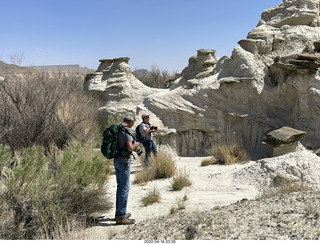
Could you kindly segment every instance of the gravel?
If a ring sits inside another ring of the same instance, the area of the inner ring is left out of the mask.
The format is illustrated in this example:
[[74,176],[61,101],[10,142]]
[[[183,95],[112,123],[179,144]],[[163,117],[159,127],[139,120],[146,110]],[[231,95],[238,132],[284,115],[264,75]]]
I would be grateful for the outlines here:
[[152,219],[147,220],[123,229],[118,233],[113,233],[110,239],[119,240],[184,240],[188,239],[201,240],[318,240],[320,235],[320,196],[319,191],[313,190],[305,190],[301,191],[288,193],[275,193],[267,197],[261,197],[256,200],[248,200],[244,199],[233,204],[221,207],[216,207],[206,212],[191,212],[178,211],[177,213]]

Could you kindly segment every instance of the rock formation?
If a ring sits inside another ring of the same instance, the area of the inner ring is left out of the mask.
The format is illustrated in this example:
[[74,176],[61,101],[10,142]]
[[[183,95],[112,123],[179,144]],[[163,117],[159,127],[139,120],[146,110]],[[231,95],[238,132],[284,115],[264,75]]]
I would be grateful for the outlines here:
[[319,15],[319,0],[285,0],[280,4],[263,12],[257,27],[248,33],[247,38],[239,41],[239,46],[235,47],[231,55],[216,59],[214,50],[208,49],[200,49],[197,54],[189,59],[189,65],[181,72],[181,76],[173,83],[170,89],[154,89],[146,87],[131,74],[127,58],[100,60],[101,64],[96,72],[87,76],[85,80],[85,90],[103,93],[105,107],[101,108],[105,115],[114,114],[118,112],[130,112],[138,118],[143,111],[152,112],[152,121],[158,124],[161,132],[157,135],[157,143],[162,145],[167,144],[174,148],[179,155],[200,155],[207,154],[214,145],[220,143],[229,143],[235,141],[243,144],[253,159],[267,156],[270,152],[270,148],[262,143],[268,132],[286,126],[307,132],[301,142],[304,146],[315,150],[320,147],[320,132],[318,128],[320,121],[320,80],[319,69],[320,61],[319,44],[320,38]]
[[305,136],[305,132],[288,127],[282,127],[282,128],[274,130],[266,134],[267,138],[264,142],[271,147],[272,151],[272,156],[278,156],[292,152],[295,152],[299,146],[299,140]]
[[174,87],[181,86],[186,85],[186,86],[191,88],[197,85],[199,80],[210,76],[214,74],[214,68],[217,63],[217,59],[215,56],[215,52],[217,51],[210,49],[199,49],[198,51],[197,49],[197,54],[190,57],[188,63],[189,61],[189,65],[181,72],[181,78],[177,79],[171,86],[171,88],[176,88]]

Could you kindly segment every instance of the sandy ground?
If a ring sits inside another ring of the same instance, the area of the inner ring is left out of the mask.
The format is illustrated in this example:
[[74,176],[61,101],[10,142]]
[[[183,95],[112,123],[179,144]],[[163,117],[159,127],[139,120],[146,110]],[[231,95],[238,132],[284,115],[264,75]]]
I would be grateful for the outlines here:
[[[201,166],[201,161],[206,158],[200,157],[176,157],[176,164],[178,169],[185,169],[190,174],[189,177],[192,182],[192,186],[180,191],[173,191],[171,185],[170,179],[164,179],[149,182],[146,186],[140,186],[133,183],[135,171],[140,169],[139,163],[133,162],[131,168],[131,186],[129,196],[127,211],[133,215],[130,217],[135,219],[137,224],[147,219],[156,218],[160,216],[169,215],[172,208],[178,209],[178,204],[186,195],[188,200],[184,202],[185,207],[184,211],[190,212],[211,210],[215,207],[234,203],[245,198],[248,199],[254,199],[258,193],[254,187],[249,185],[240,185],[234,181],[233,174],[238,171],[256,162],[251,162],[244,164],[237,164],[229,166],[217,165]],[[115,206],[111,210],[99,219],[98,225],[88,230],[83,238],[86,239],[109,239],[109,236],[116,232],[121,231],[122,228],[126,228],[126,226],[117,226],[114,219],[115,211]],[[155,203],[148,206],[144,206],[141,199],[155,189],[160,192],[160,203]],[[111,202],[115,205],[116,183],[115,175],[111,175],[109,182],[108,193]]]

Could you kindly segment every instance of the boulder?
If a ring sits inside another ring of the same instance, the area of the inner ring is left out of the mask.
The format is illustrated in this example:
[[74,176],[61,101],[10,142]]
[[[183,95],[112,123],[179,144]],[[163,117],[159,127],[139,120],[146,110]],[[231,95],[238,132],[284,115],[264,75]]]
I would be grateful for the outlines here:
[[279,156],[287,153],[294,152],[297,150],[299,141],[301,139],[305,136],[306,132],[305,131],[297,130],[286,126],[272,131],[266,134],[267,138],[268,139],[264,141],[272,148],[272,156]]

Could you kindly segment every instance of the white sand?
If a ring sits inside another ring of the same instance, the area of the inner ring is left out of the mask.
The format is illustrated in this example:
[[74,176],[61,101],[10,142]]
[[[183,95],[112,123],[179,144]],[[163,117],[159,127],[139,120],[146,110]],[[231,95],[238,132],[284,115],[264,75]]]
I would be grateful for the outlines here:
[[[244,198],[251,199],[255,198],[257,194],[257,190],[253,186],[243,185],[233,182],[233,173],[256,162],[250,162],[246,164],[239,164],[228,166],[219,165],[201,166],[201,161],[205,158],[201,157],[183,157],[176,159],[176,164],[178,169],[185,169],[190,174],[189,178],[192,182],[192,186],[180,191],[173,191],[170,179],[163,179],[149,182],[146,186],[141,186],[133,183],[135,175],[131,173],[131,185],[128,202],[127,211],[131,213],[133,218],[138,222],[148,219],[170,214],[170,210],[173,208],[177,209],[179,200],[181,201],[186,194],[188,200],[184,202],[185,206],[185,211],[202,211],[209,210],[217,206],[225,205],[233,203]],[[141,201],[143,197],[149,195],[147,194],[155,189],[159,191],[161,199],[159,203],[154,203],[145,207]],[[109,193],[110,199],[115,205],[116,185],[115,175],[112,175],[109,181]],[[114,222],[115,207],[110,212],[106,213],[104,220],[100,223],[114,225],[115,221]],[[139,169],[139,163],[132,163],[131,172]]]
[[[131,186],[127,210],[138,223],[145,220],[169,215],[172,208],[178,209],[178,202],[182,200],[186,194],[188,200],[184,202],[186,212],[199,212],[208,211],[218,206],[228,205],[243,199],[255,199],[259,194],[261,187],[268,186],[277,175],[284,172],[288,173],[292,176],[297,176],[318,189],[320,189],[320,158],[313,153],[306,150],[301,151],[273,158],[263,159],[259,161],[251,161],[244,164],[236,164],[228,166],[220,165],[201,166],[201,161],[206,158],[200,157],[186,157],[176,158],[176,164],[178,169],[185,169],[190,173],[189,177],[192,182],[192,186],[180,191],[173,191],[171,184],[170,179],[164,179],[149,182],[147,186],[141,186],[132,183],[136,174],[131,173]],[[115,211],[115,206],[101,218],[98,225],[81,233],[78,239],[111,239],[114,234],[120,232],[128,226],[117,226],[114,219]],[[158,202],[145,207],[141,201],[143,197],[155,189],[159,191],[161,199],[159,204]],[[115,205],[116,185],[115,175],[111,175],[108,188],[108,193],[111,202]],[[131,169],[133,172],[141,168],[138,163],[133,162]]]

